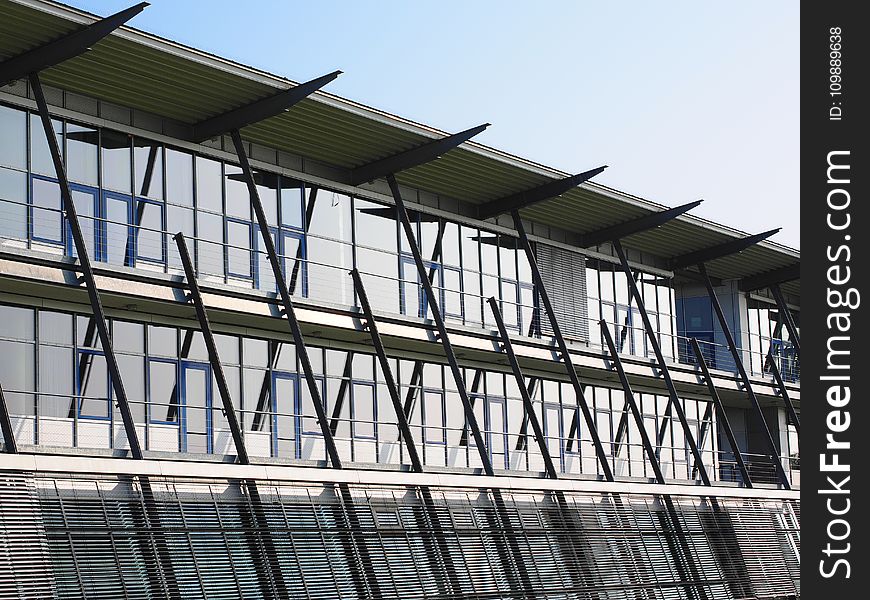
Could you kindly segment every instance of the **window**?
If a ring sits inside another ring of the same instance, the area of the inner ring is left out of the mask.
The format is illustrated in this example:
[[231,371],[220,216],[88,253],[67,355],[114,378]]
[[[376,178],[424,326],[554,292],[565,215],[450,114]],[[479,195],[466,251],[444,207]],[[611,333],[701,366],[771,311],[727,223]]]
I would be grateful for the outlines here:
[[154,199],[163,199],[163,147],[157,143],[139,138],[134,138],[133,154],[135,178],[134,192],[138,195]]
[[179,420],[177,392],[177,365],[175,361],[152,359],[148,361],[149,403],[149,419],[151,423],[164,424],[178,424]]
[[77,392],[79,396],[78,411],[79,418],[86,419],[92,419],[107,420],[111,418],[110,384],[108,371],[105,356],[100,352],[85,350],[80,350],[78,354],[77,367]]
[[369,439],[375,439],[376,404],[375,403],[375,388],[374,384],[354,381],[352,385],[352,405],[353,435],[356,438]]
[[422,396],[424,427],[424,443],[442,445],[446,444],[446,415],[444,403],[444,394],[440,391],[427,389],[422,391]]
[[227,255],[228,275],[232,277],[252,278],[251,243],[251,227],[250,223],[227,219],[226,223],[227,231]]
[[23,240],[27,239],[27,177],[26,173],[0,167],[0,238],[9,238]]
[[32,238],[37,241],[59,244],[63,243],[62,211],[61,194],[59,184],[54,181],[34,176],[31,181],[32,196],[31,205]]
[[[30,114],[31,162],[31,168],[33,172],[54,177],[56,172],[47,140],[40,117],[35,114]],[[63,155],[63,122],[52,118],[51,122],[62,157]]]
[[0,146],[0,165],[23,170],[27,168],[26,152],[27,144],[27,135],[26,112],[0,105],[0,138],[3,142]]
[[[128,194],[132,194],[132,140],[130,135],[106,129],[102,129],[101,144],[102,178],[102,188]],[[70,134],[68,128],[68,139]]]
[[67,122],[67,157],[66,162],[67,174],[70,181],[76,182],[95,187],[99,185],[98,176],[98,165],[99,133],[96,129]]
[[165,154],[166,168],[166,200],[170,203],[184,206],[193,207],[193,158],[190,154],[167,147]]
[[[163,232],[165,228],[163,216],[165,211],[162,203],[139,198],[136,202],[135,221],[135,249],[137,261],[139,260],[161,264],[165,261],[166,251],[164,247],[164,237]],[[179,226],[178,222],[172,225]]]

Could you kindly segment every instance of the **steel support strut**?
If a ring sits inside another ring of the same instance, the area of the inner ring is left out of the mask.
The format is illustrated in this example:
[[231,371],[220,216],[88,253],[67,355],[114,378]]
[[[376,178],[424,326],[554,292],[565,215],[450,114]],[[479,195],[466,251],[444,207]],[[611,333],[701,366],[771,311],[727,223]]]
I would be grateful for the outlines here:
[[32,72],[29,76],[30,85],[36,100],[40,117],[52,157],[60,188],[63,205],[63,211],[70,229],[86,286],[103,352],[110,375],[110,379],[125,430],[132,457],[137,460],[142,458],[142,452],[120,371],[114,352],[100,296],[96,285],[86,241],[82,232],[62,158],[52,125],[48,108],[38,74]]
[[783,487],[787,489],[791,489],[790,483],[781,463],[778,450],[763,414],[761,407],[743,363],[740,351],[737,347],[729,326],[705,267],[704,263],[698,263],[698,268],[704,279],[708,294],[735,364],[753,409],[765,435],[765,439],[768,443],[775,469]]
[[4,449],[6,453],[13,454],[17,454],[18,450],[17,443],[15,438],[7,403],[2,386],[2,382],[0,382],[0,427],[4,440]]
[[[613,481],[614,479],[607,455],[602,444],[578,376],[565,340],[562,334],[556,318],[555,312],[544,284],[535,256],[518,211],[514,210],[511,213],[515,227],[531,268],[534,284],[546,312],[563,361],[576,394],[576,400],[579,408],[582,412],[592,439],[598,461],[606,481]],[[577,418],[575,413],[575,426]]]
[[789,332],[790,340],[794,346],[799,358],[800,356],[800,344],[799,333],[790,310],[788,308],[779,284],[773,284],[769,288],[773,294],[781,314],[781,318]]
[[606,321],[601,319],[600,324],[610,355],[610,359],[616,370],[621,383],[626,401],[638,427],[644,449],[650,461],[657,483],[665,485],[665,479],[659,461],[644,424],[643,417],[636,403],[632,389],[626,375],[621,359],[618,354]]
[[193,264],[191,260],[183,233],[179,232],[174,236],[185,273],[190,294],[207,350],[212,369],[222,401],[223,411],[230,429],[237,453],[238,460],[242,464],[249,464],[249,457],[245,446],[242,429],[239,423],[219,356],[217,347],[199,288]]
[[[656,357],[657,364],[662,375],[670,396],[668,407],[673,407],[683,428],[685,437],[695,460],[695,463],[702,481],[707,486],[712,485],[703,462],[703,458],[687,420],[682,405],[661,350],[656,331],[653,327],[646,310],[645,305],[621,244],[619,240],[613,240],[612,244],[621,262],[631,292],[641,316],[648,339]],[[662,440],[658,440],[660,446]]]
[[497,301],[494,297],[489,297],[488,302],[497,325],[503,349],[507,356],[520,392],[525,410],[525,416],[531,426],[544,461],[547,476],[552,479],[557,479],[558,475],[552,460],[543,431],[536,414],[533,403],[527,388],[527,384],[516,356]]
[[718,420],[724,431],[727,439],[734,455],[743,479],[744,485],[748,488],[752,488],[753,484],[736,439],[727,416],[725,408],[722,402],[709,372],[708,366],[699,344],[696,338],[691,338],[691,342],[696,358],[698,364],[716,410]]
[[405,444],[414,472],[423,472],[423,466],[416,448],[408,421],[403,408],[398,388],[391,369],[371,308],[363,282],[358,271],[354,268],[350,273],[353,279],[355,288],[365,319],[365,326],[369,331],[392,403],[397,417],[397,422],[401,436]]
[[289,325],[299,359],[317,415],[318,422],[325,442],[327,454],[333,467],[339,469],[343,466],[330,428],[317,381],[315,377],[305,343],[271,234],[265,212],[261,203],[251,167],[240,135],[238,130],[232,130],[231,135],[249,192],[251,204],[254,210],[261,235],[277,285],[279,298]]
[[486,446],[465,386],[464,380],[449,338],[448,333],[425,266],[397,183],[394,175],[388,173],[386,177],[396,204],[396,211],[412,253],[417,269],[419,279],[423,286],[429,308],[436,325],[442,346],[444,350],[464,409],[466,421],[471,428],[485,474],[490,476],[494,475],[488,451]]
[[789,395],[780,371],[770,352],[768,355],[768,360],[770,360],[771,371],[778,386],[790,418],[798,434],[800,434],[800,418]]

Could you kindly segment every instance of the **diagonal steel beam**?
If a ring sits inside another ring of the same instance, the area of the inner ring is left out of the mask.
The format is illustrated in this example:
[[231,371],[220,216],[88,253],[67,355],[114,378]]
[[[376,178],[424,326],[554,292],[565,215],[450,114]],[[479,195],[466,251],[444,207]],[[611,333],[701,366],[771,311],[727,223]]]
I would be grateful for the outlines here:
[[478,134],[487,128],[490,124],[484,124],[440,139],[429,141],[410,149],[372,162],[355,168],[351,171],[351,184],[356,186],[385,176],[393,175],[400,171],[432,161]]
[[699,200],[669,209],[652,213],[644,216],[582,235],[580,245],[582,247],[588,247],[597,245],[601,243],[623,238],[643,231],[659,227],[700,205],[703,200]]
[[260,230],[265,233],[262,237],[277,286],[279,299],[292,334],[297,353],[317,415],[317,419],[323,436],[330,463],[335,468],[342,468],[341,460],[331,432],[319,388],[296,314],[270,231],[265,212],[262,205],[249,161],[240,135],[238,130],[232,130],[231,135],[249,191],[250,201],[255,213]]
[[208,317],[196,277],[195,270],[187,246],[185,238],[182,232],[178,232],[174,237],[184,269],[187,284],[207,350],[212,369],[222,401],[223,411],[232,435],[239,463],[244,464],[250,464],[249,457],[245,446],[243,433],[236,413],[220,359],[216,342],[213,335]]
[[786,489],[792,489],[779,457],[779,453],[748,375],[744,366],[740,351],[737,347],[728,323],[711,282],[706,276],[707,272],[704,264],[699,262],[698,267],[701,274],[705,276],[707,292],[733,359],[757,419],[765,436],[774,466],[782,485]]
[[778,386],[790,418],[798,434],[800,433],[800,418],[789,395],[780,371],[771,353],[769,351],[768,360],[770,361],[771,371]]
[[[532,272],[534,284],[546,312],[563,361],[575,391],[577,406],[582,412],[592,439],[596,454],[601,470],[608,482],[614,480],[608,457],[601,442],[595,423],[594,417],[590,409],[566,342],[563,336],[536,260],[535,254],[527,235],[518,211],[512,210],[512,218]],[[576,412],[572,426],[572,430],[576,432],[579,424]]]
[[705,263],[718,258],[738,253],[770,237],[780,231],[780,228],[775,229],[733,240],[720,244],[671,258],[669,261],[670,267],[674,270],[701,263]]
[[[613,239],[613,247],[619,258],[628,283],[631,295],[634,299],[641,316],[646,334],[655,355],[658,369],[661,373],[669,393],[668,409],[673,408],[676,412],[684,431],[685,438],[688,443],[701,479],[705,486],[711,485],[709,477],[703,462],[703,458],[701,454],[684,412],[680,399],[661,350],[656,331],[653,327],[632,271],[620,241]],[[661,446],[661,439],[657,445]]]
[[800,278],[800,263],[794,263],[794,264],[774,270],[743,278],[739,283],[739,289],[745,292],[752,291],[782,283],[798,279]]
[[644,449],[647,455],[658,484],[665,484],[665,479],[659,461],[644,424],[643,417],[636,403],[633,392],[622,363],[609,330],[608,325],[605,320],[601,320],[600,324],[610,355],[610,361],[615,368],[623,388],[625,400],[628,405],[638,427]]
[[453,349],[444,320],[424,263],[397,183],[394,175],[390,173],[387,178],[396,206],[396,210],[414,259],[418,272],[418,276],[423,286],[429,308],[436,325],[442,346],[444,350],[464,409],[466,421],[471,429],[481,460],[485,474],[489,476],[494,475],[488,451],[465,386],[464,380]]
[[2,382],[0,382],[0,431],[2,431],[4,442],[4,449],[6,453],[13,454],[18,454],[18,448],[13,429],[6,399],[2,386]]
[[149,5],[147,1],[136,5],[92,23],[55,40],[8,59],[0,64],[0,86],[14,80],[42,70],[87,52],[95,44],[110,34]]
[[299,84],[270,96],[204,120],[194,125],[191,140],[195,142],[201,142],[233,130],[237,130],[254,123],[270,118],[288,110],[295,105],[338,77],[342,72],[338,70],[304,83]]
[[545,437],[526,386],[526,381],[516,356],[508,333],[506,329],[498,302],[494,297],[489,297],[488,302],[496,322],[502,347],[508,358],[522,399],[525,411],[525,416],[531,426],[545,465],[545,470],[549,478],[554,479],[558,478],[557,472],[553,463]]
[[423,472],[423,467],[415,445],[409,423],[404,411],[396,382],[393,375],[377,326],[360,274],[354,269],[350,271],[365,320],[365,326],[368,330],[380,364],[385,384],[387,388],[396,414],[398,427],[402,438],[405,443],[414,472]]
[[50,115],[38,74],[32,72],[29,76],[30,85],[36,100],[40,117],[51,154],[60,188],[63,205],[63,211],[70,229],[86,286],[103,352],[109,372],[115,399],[121,415],[132,457],[137,460],[143,457],[133,417],[116,358],[114,353],[102,303],[96,284],[86,241],[82,232],[63,161],[51,121]]
[[800,354],[800,336],[796,324],[790,311],[780,288],[778,284],[772,284],[770,288],[780,311],[781,318],[789,332],[790,340],[794,346],[799,358]]
[[561,179],[548,182],[540,186],[515,194],[480,204],[477,208],[477,215],[479,219],[484,220],[514,210],[518,210],[560,195],[579,185],[604,171],[608,167],[604,165],[578,174]]
[[692,338],[691,343],[695,354],[696,360],[706,384],[718,417],[719,423],[725,433],[727,439],[734,455],[743,479],[744,485],[749,488],[753,487],[751,479],[736,438],[730,425],[725,408],[721,400],[709,371],[707,363],[700,346],[696,338]]

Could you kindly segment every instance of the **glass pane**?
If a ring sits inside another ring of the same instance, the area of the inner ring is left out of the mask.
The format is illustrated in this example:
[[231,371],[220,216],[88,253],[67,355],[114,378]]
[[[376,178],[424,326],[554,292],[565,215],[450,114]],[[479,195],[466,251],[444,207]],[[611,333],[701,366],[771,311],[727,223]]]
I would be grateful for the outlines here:
[[43,368],[39,370],[38,390],[46,394],[39,397],[39,411],[41,416],[69,418],[73,416],[75,405],[70,401],[74,383],[73,366],[73,350],[68,348],[45,346],[39,346],[39,360],[41,365],[51,365],[50,369]]
[[208,443],[205,435],[207,418],[208,394],[210,383],[208,370],[199,368],[184,368],[184,384],[183,395],[179,403],[184,406],[183,411],[187,435],[187,451],[194,453],[204,453],[208,451]]
[[251,244],[251,228],[250,224],[231,221],[227,221],[227,250],[229,274],[233,276],[242,277],[251,277],[252,271],[251,254],[250,250]]
[[38,315],[40,343],[52,343],[68,345],[72,345],[73,341],[73,322],[71,314],[61,313],[44,310],[40,310]]
[[442,240],[442,260],[443,264],[457,267],[461,266],[460,253],[459,225],[453,223],[445,222]]
[[197,156],[195,160],[196,170],[196,185],[197,207],[199,209],[208,210],[219,213],[223,212],[222,182],[221,169],[221,163],[216,161]]
[[375,407],[374,386],[359,384],[353,384],[353,416],[354,422],[353,431],[355,437],[370,438],[375,438]]
[[274,381],[274,405],[276,430],[274,434],[277,441],[277,456],[296,458],[295,440],[296,436],[296,422],[297,386],[295,378],[276,377]]
[[106,231],[106,244],[103,259],[113,265],[131,265],[131,257],[128,252],[130,240],[129,241],[130,199],[107,196],[105,200],[106,213],[105,217],[107,221],[105,225]]
[[[145,421],[145,402],[146,398],[145,391],[145,362],[144,357],[120,354],[117,359],[131,411],[136,422],[141,423]],[[121,422],[121,417],[116,406],[115,411],[115,422]]]
[[517,278],[516,259],[516,254],[515,243],[513,239],[505,236],[499,236],[499,240],[500,246],[499,250],[500,256],[500,273],[501,277],[514,280]]
[[171,327],[148,326],[148,353],[154,356],[177,357],[178,353],[177,342],[177,330]]
[[268,343],[264,340],[249,338],[243,338],[243,356],[244,364],[249,366],[268,367]]
[[321,189],[317,191],[314,209],[308,231],[312,234],[333,239],[351,242],[351,206],[350,197],[336,192]]
[[101,349],[101,344],[95,318],[90,316],[80,315],[75,316],[76,326],[76,343],[81,348],[90,348]]
[[164,242],[168,250],[168,266],[181,269],[182,265],[178,252],[176,243],[172,236],[179,231],[183,233],[187,238],[188,250],[193,256],[193,244],[190,240],[194,235],[194,211],[188,208],[167,204],[166,208],[167,212],[166,219],[167,227],[170,231],[165,235]]
[[394,208],[355,198],[356,237],[356,241],[359,246],[380,249],[388,252],[395,253],[397,248],[397,225]]
[[202,276],[206,275],[223,277],[224,272],[223,245],[223,218],[219,215],[202,212],[197,210],[197,256],[198,274]]
[[163,199],[163,150],[162,145],[135,137],[134,145],[135,192],[139,195],[156,199]]
[[[56,173],[41,121],[39,115],[31,114],[31,168],[33,172],[56,177]],[[52,118],[52,125],[62,157],[63,155],[63,148],[62,137],[63,125],[61,121]]]
[[175,363],[149,361],[150,421],[178,423],[176,376],[177,372]]
[[144,324],[114,320],[112,324],[112,338],[113,348],[118,352],[126,352],[140,354],[144,353]]
[[193,157],[187,153],[173,149],[167,147],[166,152],[166,202],[193,207]]
[[424,260],[429,260],[437,262],[441,261],[442,252],[441,247],[443,228],[442,222],[436,217],[424,214],[419,214],[420,223],[419,227],[420,245],[421,253]]
[[27,308],[0,305],[0,337],[18,340],[35,341],[34,322],[34,310]]
[[34,415],[34,399],[32,395],[19,392],[31,392],[35,390],[34,381],[35,365],[33,344],[0,340],[0,356],[4,356],[0,363],[0,381],[4,387],[4,393],[10,415]]
[[138,258],[150,260],[163,263],[163,205],[139,200],[136,213],[140,227],[137,231],[136,247]]
[[[80,395],[79,416],[83,418],[109,418],[109,393],[108,374],[105,356],[92,353],[79,353],[78,370]],[[83,444],[87,445],[87,440],[83,440]]]
[[[233,216],[244,219],[251,219],[250,199],[248,189],[240,167],[228,164],[224,167],[225,179],[226,205],[226,215]],[[214,207],[213,210],[220,210],[220,207]]]
[[32,183],[33,224],[32,222],[33,237],[39,240],[60,243],[62,239],[61,195],[59,186],[56,182],[33,178]]
[[[255,170],[253,173],[257,188],[259,197],[266,216],[267,223],[272,226],[278,226],[278,200],[279,176],[276,174]],[[246,188],[246,192],[244,197],[247,208],[239,207],[240,215],[247,214],[245,211],[251,211],[250,204],[250,199]]]
[[302,229],[304,224],[302,194],[302,183],[296,180],[285,178],[281,178],[281,225]]
[[72,181],[94,186],[98,186],[98,154],[99,132],[94,128],[68,123],[67,128],[67,169],[68,177]]
[[[283,268],[288,287],[291,294],[300,294],[305,286],[304,278],[305,274],[302,270],[304,265],[301,259],[305,258],[303,245],[300,237],[288,234],[284,234],[282,244]],[[268,272],[274,287],[274,280],[271,276],[271,267]]]
[[461,244],[462,260],[464,269],[469,270],[479,271],[479,248],[478,239],[479,233],[477,229],[461,226]]
[[9,107],[0,106],[0,139],[4,140],[0,147],[0,165],[22,169],[26,169],[26,112]]
[[[96,193],[94,192],[72,189],[72,196],[78,216],[81,230],[83,235],[88,253],[92,256],[96,256],[95,247],[95,205]],[[68,228],[67,234],[71,237],[69,243],[72,247],[72,255],[76,257],[77,253],[71,233]]]
[[132,163],[131,158],[131,136],[125,134],[104,129],[102,133],[102,160],[103,188],[131,194],[131,174]]
[[[0,237],[19,239],[27,239],[27,178],[26,173],[0,167]],[[0,148],[4,147],[0,143]]]
[[432,443],[441,444],[445,443],[443,394],[429,391],[423,391],[424,418],[425,422],[424,438],[426,443]]

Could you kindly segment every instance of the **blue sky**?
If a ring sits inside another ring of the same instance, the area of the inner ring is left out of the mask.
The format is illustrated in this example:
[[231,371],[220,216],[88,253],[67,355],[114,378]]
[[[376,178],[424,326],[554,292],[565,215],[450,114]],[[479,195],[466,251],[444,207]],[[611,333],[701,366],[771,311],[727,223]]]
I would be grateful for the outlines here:
[[[488,121],[494,125],[476,139],[514,154],[572,172],[611,165],[596,181],[671,206],[702,198],[706,201],[693,213],[752,233],[782,226],[774,240],[799,248],[799,3],[782,0],[759,2],[615,2],[479,0],[362,1],[220,0],[151,0],[152,5],[130,23],[139,28],[300,82],[339,68],[345,73],[327,87],[331,92],[450,132]],[[134,0],[68,0],[72,5],[104,16],[133,4]]]

